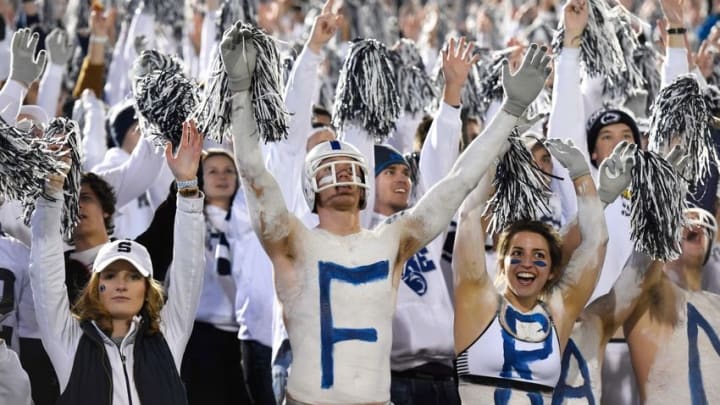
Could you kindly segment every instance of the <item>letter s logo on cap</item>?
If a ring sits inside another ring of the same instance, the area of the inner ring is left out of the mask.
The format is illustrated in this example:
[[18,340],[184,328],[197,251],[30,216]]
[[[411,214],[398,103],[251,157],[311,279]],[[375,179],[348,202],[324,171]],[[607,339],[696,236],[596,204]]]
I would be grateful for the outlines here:
[[131,243],[128,241],[123,241],[118,244],[118,248],[117,251],[123,253],[130,253],[131,251]]

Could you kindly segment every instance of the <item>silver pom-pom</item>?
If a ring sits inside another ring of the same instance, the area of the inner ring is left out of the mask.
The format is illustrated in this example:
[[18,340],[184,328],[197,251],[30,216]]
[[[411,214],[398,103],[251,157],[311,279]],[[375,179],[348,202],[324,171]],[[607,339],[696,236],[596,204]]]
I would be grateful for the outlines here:
[[[73,232],[79,221],[79,200],[81,184],[83,150],[82,152],[81,132],[77,122],[63,117],[58,117],[51,120],[44,132],[43,139],[48,145],[54,145],[57,150],[56,156],[66,156],[70,158],[70,168],[63,187],[64,205],[61,223],[61,229],[63,236],[67,239],[71,239]],[[35,200],[24,199],[23,204],[24,208],[23,219],[26,225],[30,224],[31,217],[35,207]]]
[[653,106],[650,121],[650,128],[648,149],[663,154],[676,136],[689,155],[693,157],[688,169],[687,175],[691,185],[696,186],[702,182],[710,172],[711,163],[718,163],[718,155],[709,128],[709,123],[712,117],[696,79],[692,74],[680,76],[670,84],[660,90]]
[[0,116],[0,195],[7,200],[19,200],[25,205],[35,201],[41,195],[48,200],[55,200],[44,192],[44,184],[49,175],[60,172],[61,168],[55,157],[55,153],[49,148],[55,142],[48,142],[43,138],[36,138],[33,133],[23,131],[6,123]]
[[[612,83],[621,82],[623,73],[626,69],[622,48],[616,35],[610,35],[615,31],[609,20],[610,10],[605,0],[587,0],[589,9],[588,22],[583,32],[580,51],[580,64],[585,74],[592,77],[599,76],[604,78]],[[564,23],[561,22],[552,43],[553,55],[559,55],[563,46],[563,41],[566,33]]]
[[341,71],[336,92],[333,121],[334,126],[341,131],[347,125],[357,125],[364,129],[377,140],[382,141],[395,129],[395,122],[399,117],[401,104],[398,94],[395,69],[386,46],[374,39],[355,40],[351,45]]
[[614,31],[622,50],[622,55],[626,68],[619,77],[612,77],[608,76],[604,77],[603,88],[603,95],[617,104],[623,104],[626,99],[635,95],[639,91],[643,90],[645,86],[645,81],[640,66],[636,65],[636,60],[635,56],[640,45],[637,37],[632,27],[630,17],[625,10],[619,7],[613,10],[613,15],[610,19],[610,24],[614,27]]
[[687,190],[685,183],[676,173],[672,165],[656,153],[638,150],[635,158],[636,162],[632,170],[631,191],[631,237],[636,251],[646,254],[656,260],[669,261],[676,259],[681,253],[681,239],[684,220],[683,212],[688,207],[685,197]]
[[196,84],[185,76],[182,70],[182,66],[176,58],[171,58],[154,50],[145,51],[141,55],[136,64],[132,87],[135,104],[143,134],[154,138],[157,144],[164,146],[166,142],[170,142],[174,149],[179,145],[182,134],[182,125],[191,115],[198,103],[198,89]]
[[257,25],[256,17],[258,7],[257,0],[223,0],[220,9],[220,18],[217,19],[216,40],[220,42],[224,33],[237,21],[242,21],[249,24]]
[[543,174],[534,162],[532,156],[519,137],[516,128],[509,139],[510,147],[506,154],[502,157],[498,165],[493,183],[495,191],[484,212],[492,214],[488,230],[489,235],[498,232],[514,222],[521,220],[537,220],[552,212],[548,204],[550,190],[543,178]]
[[661,76],[659,68],[659,63],[660,55],[654,47],[651,41],[647,41],[643,35],[639,40],[639,45],[636,49],[633,57],[635,66],[637,66],[645,82],[645,89],[647,92],[647,101],[645,109],[645,115],[649,117],[652,104],[661,88]]
[[[254,114],[260,136],[265,142],[274,142],[286,138],[289,124],[289,116],[283,98],[282,66],[275,40],[259,29],[249,24],[242,23],[240,29],[247,32],[246,37],[257,50],[255,68],[252,78],[250,90],[252,95],[252,102]],[[205,97],[199,104],[193,115],[199,123],[198,130],[219,144],[226,137],[230,138],[229,130],[231,121],[232,101],[232,95],[228,87],[228,80],[220,52],[217,53],[212,66]]]
[[414,114],[424,110],[437,96],[437,92],[433,82],[425,70],[424,65],[415,44],[411,40],[403,39],[397,43],[394,49],[389,52],[391,56],[397,73],[397,83],[402,105],[405,111]]

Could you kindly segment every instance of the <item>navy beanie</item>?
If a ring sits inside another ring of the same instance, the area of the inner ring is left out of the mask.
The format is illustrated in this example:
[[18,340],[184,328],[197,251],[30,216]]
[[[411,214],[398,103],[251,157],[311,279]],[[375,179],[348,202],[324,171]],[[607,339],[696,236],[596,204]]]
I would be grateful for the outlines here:
[[117,147],[121,147],[127,132],[130,128],[137,120],[134,106],[131,99],[121,103],[113,107],[108,113],[107,126],[108,134]]
[[408,163],[402,155],[394,148],[388,145],[376,145],[374,147],[375,173],[376,177],[385,169],[391,165],[396,164],[401,164],[410,167]]
[[[634,141],[637,145],[641,145],[640,132],[636,120],[631,113],[625,110],[616,108],[601,108],[591,115],[586,124],[586,130],[588,153],[591,157],[595,147],[600,130],[607,126],[619,123],[625,124],[632,130]],[[592,163],[597,167],[597,162],[591,159]]]

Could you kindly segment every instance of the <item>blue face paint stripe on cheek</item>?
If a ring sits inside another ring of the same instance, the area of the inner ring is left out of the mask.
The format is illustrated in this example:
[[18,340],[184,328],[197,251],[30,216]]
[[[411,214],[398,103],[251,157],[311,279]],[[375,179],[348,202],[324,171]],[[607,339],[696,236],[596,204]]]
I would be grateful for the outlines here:
[[105,291],[106,290],[106,286],[104,284],[100,284],[99,287],[99,292],[101,292],[101,293]]
[[520,264],[521,262],[521,260],[516,258],[511,258],[510,260],[510,264],[513,265]]
[[548,264],[544,261],[538,260],[534,261],[533,260],[533,264],[538,267],[546,267],[547,265]]

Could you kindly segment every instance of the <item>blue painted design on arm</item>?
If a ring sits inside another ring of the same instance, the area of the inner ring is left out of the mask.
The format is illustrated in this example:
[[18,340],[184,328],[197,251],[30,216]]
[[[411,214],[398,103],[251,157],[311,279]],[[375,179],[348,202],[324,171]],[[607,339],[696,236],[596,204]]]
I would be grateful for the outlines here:
[[[560,405],[564,403],[565,399],[586,399],[588,405],[595,405],[595,400],[591,385],[591,379],[586,360],[573,340],[570,339],[563,354],[560,379],[553,393],[552,405]],[[569,385],[571,382],[567,380],[570,363],[571,358],[576,358],[579,371],[583,381],[582,386],[576,387]]]
[[349,340],[357,340],[369,342],[377,342],[377,329],[371,328],[354,329],[334,328],[330,298],[330,289],[332,281],[336,280],[356,285],[387,279],[389,272],[389,262],[386,260],[363,266],[352,268],[345,267],[331,262],[319,262],[320,315],[321,337],[321,365],[322,369],[321,388],[326,389],[332,387],[334,380],[334,369],[333,348],[336,343]]
[[692,405],[708,404],[704,387],[703,378],[700,366],[700,355],[698,345],[698,336],[699,328],[703,329],[711,343],[716,353],[720,355],[720,339],[715,331],[707,321],[693,305],[689,303],[687,305],[687,320],[689,360],[688,378]]

